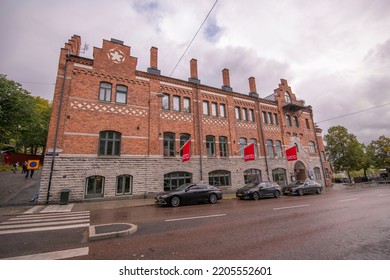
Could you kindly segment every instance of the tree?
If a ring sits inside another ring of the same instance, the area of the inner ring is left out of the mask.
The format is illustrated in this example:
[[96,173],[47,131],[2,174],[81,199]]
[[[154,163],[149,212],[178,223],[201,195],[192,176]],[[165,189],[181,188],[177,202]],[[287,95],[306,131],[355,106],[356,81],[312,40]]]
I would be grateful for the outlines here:
[[364,161],[364,154],[363,145],[357,141],[357,139],[355,135],[348,133],[348,131],[345,127],[339,126],[334,126],[328,129],[328,134],[324,136],[324,141],[327,143],[325,148],[328,154],[329,160],[333,166],[336,172],[346,171],[350,180],[351,180],[350,171],[362,169]]
[[373,149],[373,160],[375,167],[382,169],[386,169],[386,171],[389,177],[390,169],[390,138],[383,135],[384,136],[380,136],[377,140],[371,142],[369,146]]
[[18,83],[12,80],[8,80],[6,76],[0,74],[0,149],[6,145],[10,145],[14,146],[16,150],[26,150],[26,147],[31,148],[31,153],[36,153],[39,147],[44,147],[46,142],[47,133],[51,109],[51,104],[46,100],[39,97],[34,97]]

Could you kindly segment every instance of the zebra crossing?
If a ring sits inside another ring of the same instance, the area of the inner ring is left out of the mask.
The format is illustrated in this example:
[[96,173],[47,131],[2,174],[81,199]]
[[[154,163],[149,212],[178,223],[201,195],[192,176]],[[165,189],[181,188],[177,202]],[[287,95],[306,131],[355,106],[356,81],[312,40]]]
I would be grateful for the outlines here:
[[31,209],[4,222],[0,223],[0,235],[43,231],[58,230],[76,228],[85,227],[89,227],[90,223],[90,211],[83,211],[71,212],[71,206],[62,207],[58,205],[51,206],[36,206]]

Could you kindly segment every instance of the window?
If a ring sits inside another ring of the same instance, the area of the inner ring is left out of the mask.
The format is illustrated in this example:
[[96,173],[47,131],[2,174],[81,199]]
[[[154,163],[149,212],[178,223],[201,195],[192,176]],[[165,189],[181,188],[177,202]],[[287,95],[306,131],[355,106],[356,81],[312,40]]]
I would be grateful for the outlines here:
[[321,158],[323,161],[327,161],[326,158],[325,153],[323,150],[321,153]]
[[266,143],[268,154],[269,157],[271,158],[275,157],[274,156],[273,141],[271,140],[267,140]]
[[227,137],[221,136],[219,138],[219,147],[220,157],[228,157],[228,144]]
[[184,172],[171,172],[173,173],[168,173],[164,175],[164,191],[167,191],[174,190],[180,186],[187,183],[191,183],[192,181],[192,173]]
[[327,169],[325,169],[325,175],[326,179],[329,179],[329,170]]
[[178,111],[179,113],[180,109],[180,97],[178,96],[173,96],[173,111]]
[[241,120],[240,108],[239,107],[235,107],[235,112],[236,120]]
[[128,195],[132,194],[133,177],[130,175],[121,175],[116,177],[116,195]]
[[258,153],[257,144],[257,140],[253,138],[251,138],[250,141],[250,143],[254,143],[254,146],[255,158],[258,158]]
[[279,125],[278,119],[278,115],[276,113],[272,114],[274,115],[274,123],[275,125]]
[[211,135],[207,135],[206,138],[206,146],[207,156],[210,157],[214,157],[216,156],[215,149],[215,137]]
[[191,102],[190,98],[184,97],[183,100],[183,112],[187,113],[191,113]]
[[286,115],[286,121],[287,125],[291,127],[292,125],[291,121],[291,117],[288,115]]
[[86,178],[85,194],[85,198],[90,198],[103,197],[104,193],[104,184],[105,178],[101,176],[91,176]]
[[315,143],[312,141],[310,141],[309,144],[309,151],[311,154],[315,154],[316,152],[315,147]]
[[244,149],[247,145],[247,139],[245,138],[241,138],[239,139],[240,149],[240,155],[243,159],[244,155]]
[[287,103],[291,103],[291,98],[289,93],[287,92],[285,92],[285,100]]
[[255,121],[254,110],[253,109],[249,109],[249,121],[254,122]]
[[281,141],[277,140],[278,141],[275,141],[276,150],[276,154],[278,158],[282,158],[283,156]]
[[211,115],[216,117],[218,116],[217,107],[217,103],[213,103],[215,102],[211,103]]
[[263,111],[262,114],[263,122],[264,124],[268,124],[267,113]]
[[261,170],[257,169],[249,169],[244,171],[244,182],[245,184],[252,183],[257,183],[262,181],[261,176]]
[[189,139],[190,141],[191,136],[188,134],[181,134],[180,137],[180,156],[184,155],[183,154],[183,152],[182,148],[185,143],[186,145],[186,141],[187,143]]
[[111,101],[111,97],[112,85],[109,83],[102,82],[100,83],[99,96],[99,101],[105,101],[109,102]]
[[126,104],[127,102],[127,88],[126,86],[118,85],[116,87],[116,103],[122,103]]
[[166,110],[170,110],[170,95],[166,94],[163,94],[162,101],[162,109]]
[[247,109],[246,108],[242,108],[242,119],[245,121],[249,120],[248,119]]
[[220,117],[225,118],[226,118],[226,109],[225,104],[221,104],[219,105],[220,113]]
[[268,112],[268,119],[270,124],[271,124],[275,123],[273,122],[273,118],[272,113]]
[[121,140],[121,133],[113,131],[104,131],[99,133],[99,155],[104,156],[119,156],[120,154]]
[[310,129],[309,119],[305,119],[306,124],[306,128],[309,129]]
[[320,180],[322,179],[321,176],[320,168],[319,167],[315,167],[314,170],[315,180]]
[[167,157],[174,157],[175,155],[175,134],[170,132],[164,132],[163,141],[163,146],[164,152],[163,150],[163,155]]
[[215,186],[230,186],[230,178],[231,176],[229,171],[223,170],[217,170],[209,173],[209,184]]
[[209,102],[207,101],[203,101],[203,115],[209,115]]
[[298,119],[295,115],[293,118],[293,120],[294,126],[298,128],[299,126]]

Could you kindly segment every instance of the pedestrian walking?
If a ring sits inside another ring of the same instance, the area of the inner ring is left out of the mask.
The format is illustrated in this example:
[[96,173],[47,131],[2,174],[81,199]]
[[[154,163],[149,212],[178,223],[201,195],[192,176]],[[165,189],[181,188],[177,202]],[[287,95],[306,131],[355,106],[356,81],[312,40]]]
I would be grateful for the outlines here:
[[15,162],[17,163],[13,163],[15,164],[13,165],[14,169],[13,173],[16,173],[18,169],[19,165],[19,162]]
[[22,166],[22,174],[26,173],[27,172],[27,168],[28,162],[26,161],[25,160]]

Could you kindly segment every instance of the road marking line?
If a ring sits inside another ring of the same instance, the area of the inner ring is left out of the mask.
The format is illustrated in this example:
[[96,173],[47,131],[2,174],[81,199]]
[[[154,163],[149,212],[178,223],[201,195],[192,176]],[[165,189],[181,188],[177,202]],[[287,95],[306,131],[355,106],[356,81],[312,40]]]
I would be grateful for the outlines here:
[[386,194],[377,195],[380,197],[387,196],[389,196],[390,194],[390,193]]
[[345,202],[358,200],[361,198],[353,198],[349,199],[340,200],[337,202]]
[[67,221],[44,222],[39,222],[31,223],[33,222],[19,224],[21,223],[16,224],[2,223],[0,226],[0,230],[6,229],[10,229],[15,228],[13,229],[22,228],[37,227],[41,226],[45,226],[62,225],[67,224],[84,223],[89,222],[89,218],[82,218],[84,219],[79,219]]
[[200,219],[207,218],[220,217],[228,215],[226,214],[218,214],[214,215],[201,216],[189,217],[183,218],[171,219],[165,220],[166,222],[177,221],[185,220]]
[[310,204],[306,204],[304,205],[289,206],[287,207],[273,208],[273,210],[278,210],[291,209],[295,208],[306,207],[310,206]]
[[72,228],[89,227],[90,225],[90,223],[85,223],[83,224],[68,225],[62,226],[43,227],[32,228],[22,229],[8,230],[0,231],[0,235],[5,234],[22,233],[31,232],[46,231],[53,230],[68,229]]
[[55,260],[68,258],[86,255],[90,254],[89,253],[89,247],[84,247],[80,248],[67,250],[50,252],[38,254],[19,256],[17,257],[5,258],[2,260]]

